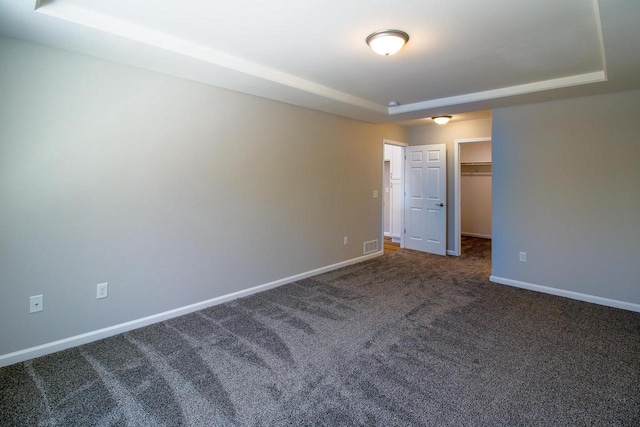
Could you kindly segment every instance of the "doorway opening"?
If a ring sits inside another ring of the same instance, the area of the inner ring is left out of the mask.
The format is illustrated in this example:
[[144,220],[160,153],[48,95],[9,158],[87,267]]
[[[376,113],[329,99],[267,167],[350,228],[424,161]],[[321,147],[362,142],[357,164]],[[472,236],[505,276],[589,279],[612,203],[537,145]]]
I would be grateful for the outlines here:
[[454,234],[456,241],[454,255],[460,256],[463,250],[462,235],[473,238],[491,239],[491,230],[492,206],[491,202],[492,172],[491,137],[484,138],[458,139],[454,141],[454,181],[455,207]]
[[447,212],[446,191],[446,144],[433,144],[412,146],[383,139],[383,160],[382,169],[384,196],[389,195],[388,199],[382,203],[383,215],[387,214],[387,220],[383,219],[381,224],[383,239],[386,232],[393,242],[399,242],[401,247],[446,256],[446,216]]
[[394,141],[385,139],[383,142],[383,175],[383,235],[385,251],[396,249],[404,246],[404,173],[404,151],[407,144],[402,142]]

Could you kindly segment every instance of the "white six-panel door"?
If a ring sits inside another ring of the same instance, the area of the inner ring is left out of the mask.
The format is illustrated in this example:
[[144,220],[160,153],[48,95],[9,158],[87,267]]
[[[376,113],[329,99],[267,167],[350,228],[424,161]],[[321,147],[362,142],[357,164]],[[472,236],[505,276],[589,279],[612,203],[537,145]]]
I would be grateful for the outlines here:
[[434,145],[412,146],[406,147],[405,180],[405,236],[404,243],[406,248],[442,255],[446,255],[446,144],[435,144]]

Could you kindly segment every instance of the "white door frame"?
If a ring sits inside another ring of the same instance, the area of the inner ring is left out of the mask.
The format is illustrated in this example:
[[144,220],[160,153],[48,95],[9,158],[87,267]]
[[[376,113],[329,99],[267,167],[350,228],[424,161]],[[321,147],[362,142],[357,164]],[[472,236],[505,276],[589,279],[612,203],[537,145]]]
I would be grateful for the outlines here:
[[460,173],[461,169],[460,162],[460,144],[482,142],[492,142],[492,137],[482,137],[480,138],[456,139],[454,141],[454,207],[455,211],[454,226],[454,234],[456,241],[455,247],[452,255],[459,256],[461,255],[461,208],[460,185]]
[[[384,192],[383,194],[385,184],[384,179],[384,150],[385,144],[393,145],[398,146],[402,148],[402,155],[404,160],[404,147],[406,147],[410,144],[404,142],[396,141],[388,139],[383,139],[381,144],[382,156],[381,169],[382,167],[382,192],[381,190],[382,197],[381,210],[382,208],[381,217],[381,233],[380,242],[382,247],[382,251],[384,251]],[[401,228],[404,229],[404,200],[401,206],[401,218],[402,224]],[[400,244],[401,248],[404,248],[404,233],[401,233],[401,240]],[[402,162],[403,174],[403,192],[404,190],[404,161]]]

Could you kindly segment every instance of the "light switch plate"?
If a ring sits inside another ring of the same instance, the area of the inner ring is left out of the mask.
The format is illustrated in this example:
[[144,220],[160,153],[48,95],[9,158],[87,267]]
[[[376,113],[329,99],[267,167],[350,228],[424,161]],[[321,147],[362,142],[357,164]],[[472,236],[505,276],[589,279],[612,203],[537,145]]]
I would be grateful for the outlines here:
[[30,299],[30,311],[28,312],[32,313],[39,312],[43,310],[43,295],[37,295],[35,296],[31,296]]

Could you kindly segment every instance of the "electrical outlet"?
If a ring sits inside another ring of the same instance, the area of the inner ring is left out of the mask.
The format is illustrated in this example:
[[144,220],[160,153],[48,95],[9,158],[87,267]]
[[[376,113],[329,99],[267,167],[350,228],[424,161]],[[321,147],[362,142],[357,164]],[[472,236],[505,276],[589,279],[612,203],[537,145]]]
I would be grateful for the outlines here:
[[105,298],[108,296],[108,283],[102,283],[97,285],[97,290],[96,299],[100,299]]
[[345,246],[348,245],[348,236],[344,236],[343,239],[343,243]]
[[527,260],[527,256],[526,252],[520,252],[519,254],[519,258],[520,262],[526,262]]
[[32,313],[39,312],[43,310],[43,295],[37,295],[35,296],[31,296],[30,299],[30,311],[28,312]]

